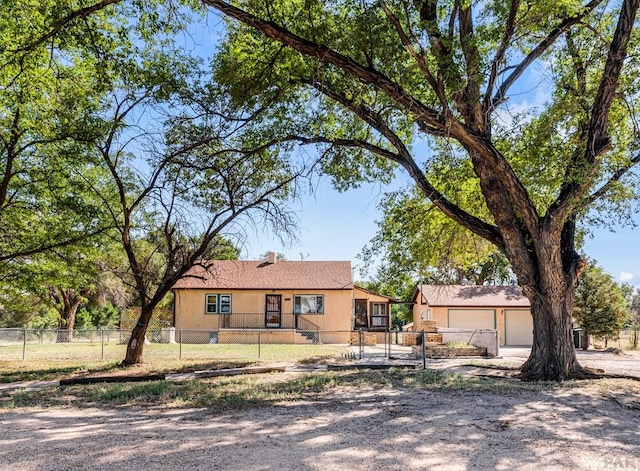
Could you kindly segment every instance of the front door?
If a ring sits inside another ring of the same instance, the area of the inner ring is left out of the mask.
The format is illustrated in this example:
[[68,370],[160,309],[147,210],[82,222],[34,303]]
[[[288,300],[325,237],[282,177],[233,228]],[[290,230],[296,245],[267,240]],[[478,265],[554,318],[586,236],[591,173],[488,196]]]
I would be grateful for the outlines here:
[[281,295],[266,295],[265,327],[270,328],[281,328]]
[[354,327],[355,329],[368,327],[367,304],[367,299],[355,299],[354,306]]

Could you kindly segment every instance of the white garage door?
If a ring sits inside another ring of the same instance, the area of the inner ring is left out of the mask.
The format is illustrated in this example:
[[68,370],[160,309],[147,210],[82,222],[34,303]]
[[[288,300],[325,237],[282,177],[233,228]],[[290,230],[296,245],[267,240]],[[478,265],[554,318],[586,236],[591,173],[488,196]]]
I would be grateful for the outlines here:
[[450,309],[448,312],[448,327],[452,328],[471,329],[496,329],[496,319],[495,310],[483,309]]
[[505,344],[514,346],[517,345],[528,346],[532,345],[533,335],[533,321],[529,310],[505,310]]

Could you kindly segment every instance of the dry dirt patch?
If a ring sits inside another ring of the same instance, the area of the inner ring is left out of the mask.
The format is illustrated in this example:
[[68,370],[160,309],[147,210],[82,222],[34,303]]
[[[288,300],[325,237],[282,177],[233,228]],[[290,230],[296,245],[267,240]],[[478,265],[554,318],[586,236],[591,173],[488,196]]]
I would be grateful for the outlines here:
[[202,409],[125,408],[107,409],[56,408],[11,410],[0,413],[0,469],[13,471],[150,469],[157,470],[412,470],[489,470],[636,470],[640,464],[640,391],[634,383],[616,381],[609,383],[586,383],[581,387],[503,393],[395,388],[341,388],[313,396],[303,401],[277,403],[270,407],[218,414]]
[[[640,469],[640,381],[607,380],[581,383],[575,387],[551,387],[530,391],[504,389],[499,392],[390,387],[372,388],[341,387],[297,401],[276,403],[264,408],[214,413],[209,409],[119,407],[96,409],[69,407],[31,408],[0,411],[0,469],[12,471],[153,469],[162,470],[360,470],[627,470]],[[635,353],[623,356],[587,351],[580,360],[581,364],[615,373],[640,374],[640,357]],[[475,375],[509,376],[509,371],[468,365],[469,359],[431,363],[429,367]],[[492,363],[499,366],[518,366],[524,354],[513,350]],[[286,381],[285,376],[297,373],[282,373],[264,381]]]

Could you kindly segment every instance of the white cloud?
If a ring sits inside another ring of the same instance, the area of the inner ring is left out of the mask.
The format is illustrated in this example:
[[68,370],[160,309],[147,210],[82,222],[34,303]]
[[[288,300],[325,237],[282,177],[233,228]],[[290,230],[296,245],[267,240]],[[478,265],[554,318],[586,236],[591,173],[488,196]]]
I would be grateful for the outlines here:
[[633,273],[627,272],[621,272],[618,277],[621,282],[629,282],[635,278],[635,276]]

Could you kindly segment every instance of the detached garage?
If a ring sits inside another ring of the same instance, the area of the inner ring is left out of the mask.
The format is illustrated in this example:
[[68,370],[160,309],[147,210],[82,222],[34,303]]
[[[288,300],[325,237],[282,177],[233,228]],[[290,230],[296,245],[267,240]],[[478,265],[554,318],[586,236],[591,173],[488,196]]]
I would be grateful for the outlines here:
[[501,345],[532,346],[533,326],[529,302],[518,286],[439,285],[419,285],[413,295],[413,324],[418,326],[421,320],[436,320],[438,327],[465,329],[485,329],[498,330]]

